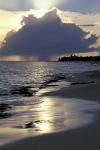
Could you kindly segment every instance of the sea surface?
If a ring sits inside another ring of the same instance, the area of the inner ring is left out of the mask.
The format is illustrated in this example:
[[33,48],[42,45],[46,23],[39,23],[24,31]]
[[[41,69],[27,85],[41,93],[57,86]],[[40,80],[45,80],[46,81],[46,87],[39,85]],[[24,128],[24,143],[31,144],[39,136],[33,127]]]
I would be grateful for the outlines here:
[[100,63],[78,62],[0,62],[0,120],[0,145],[5,144],[17,139],[48,133],[58,132],[60,131],[67,130],[88,124],[92,120],[94,116],[90,113],[85,112],[88,111],[94,110],[94,113],[98,108],[98,103],[76,99],[70,99],[60,98],[56,96],[52,97],[46,97],[41,96],[41,92],[47,92],[59,89],[63,87],[70,86],[70,81],[67,79],[74,77],[75,75],[85,73],[85,72],[100,71]]

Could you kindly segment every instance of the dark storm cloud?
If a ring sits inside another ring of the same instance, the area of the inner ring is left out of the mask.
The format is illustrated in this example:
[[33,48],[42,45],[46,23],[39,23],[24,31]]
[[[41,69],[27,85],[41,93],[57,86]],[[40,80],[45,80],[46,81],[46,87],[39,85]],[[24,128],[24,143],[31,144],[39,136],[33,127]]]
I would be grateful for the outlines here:
[[63,4],[58,7],[61,8],[65,10],[76,11],[81,12],[85,12],[83,13],[88,12],[100,12],[100,0],[64,0]]
[[30,56],[34,55],[35,56],[40,56],[38,57],[45,60],[54,55],[58,55],[68,53],[95,51],[94,50],[93,48],[89,48],[90,45],[95,43],[97,39],[98,38],[94,35],[91,35],[91,37],[87,39],[85,37],[88,33],[83,31],[81,28],[74,24],[68,24],[62,23],[60,19],[56,13],[57,13],[56,10],[52,10],[54,11],[47,13],[44,17],[40,19],[36,19],[33,15],[29,15],[28,17],[23,17],[21,24],[24,26],[17,32],[13,32],[13,31],[7,34],[6,38],[1,51],[0,50],[0,55],[3,56],[13,55]]

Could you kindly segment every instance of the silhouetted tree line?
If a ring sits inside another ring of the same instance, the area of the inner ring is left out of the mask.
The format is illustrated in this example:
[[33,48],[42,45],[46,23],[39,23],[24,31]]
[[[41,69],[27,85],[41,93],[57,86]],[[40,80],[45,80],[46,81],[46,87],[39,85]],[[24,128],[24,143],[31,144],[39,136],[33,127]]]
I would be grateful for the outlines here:
[[84,57],[80,56],[72,55],[68,57],[62,57],[57,60],[59,61],[100,61],[100,56],[88,56]]

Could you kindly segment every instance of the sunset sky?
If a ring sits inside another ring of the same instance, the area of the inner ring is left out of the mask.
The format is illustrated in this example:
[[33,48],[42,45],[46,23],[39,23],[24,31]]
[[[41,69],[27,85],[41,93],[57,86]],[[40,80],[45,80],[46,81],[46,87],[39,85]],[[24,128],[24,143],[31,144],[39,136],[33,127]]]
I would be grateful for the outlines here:
[[69,54],[76,53],[83,55],[99,55],[100,51],[100,0],[0,0],[0,60],[13,60],[17,61],[26,60],[55,60],[57,57]]

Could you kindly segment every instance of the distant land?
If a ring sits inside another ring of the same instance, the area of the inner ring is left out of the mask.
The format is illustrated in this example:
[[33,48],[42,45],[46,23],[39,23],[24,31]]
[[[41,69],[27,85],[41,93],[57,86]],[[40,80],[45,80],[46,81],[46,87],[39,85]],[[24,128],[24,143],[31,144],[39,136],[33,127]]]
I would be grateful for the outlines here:
[[65,60],[65,62],[68,61],[100,61],[100,56],[84,56],[86,57],[80,56],[72,55],[70,56],[65,56],[58,59],[58,61],[64,62]]

